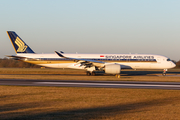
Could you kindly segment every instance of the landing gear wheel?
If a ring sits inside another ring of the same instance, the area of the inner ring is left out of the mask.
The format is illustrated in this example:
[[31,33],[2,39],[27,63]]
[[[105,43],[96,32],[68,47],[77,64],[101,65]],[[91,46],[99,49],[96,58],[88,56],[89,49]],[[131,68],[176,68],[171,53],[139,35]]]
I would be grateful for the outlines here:
[[97,74],[94,72],[92,72],[92,76],[95,76]]
[[117,74],[116,77],[119,78],[120,78],[120,74]]
[[161,74],[164,76],[166,76],[166,73]]
[[91,74],[88,70],[86,73],[89,77]]

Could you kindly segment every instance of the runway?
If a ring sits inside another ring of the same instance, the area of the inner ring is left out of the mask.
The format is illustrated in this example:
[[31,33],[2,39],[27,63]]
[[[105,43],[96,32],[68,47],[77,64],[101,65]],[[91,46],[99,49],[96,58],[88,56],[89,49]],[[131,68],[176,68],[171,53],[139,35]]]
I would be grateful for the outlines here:
[[86,87],[103,88],[129,88],[154,89],[169,89],[180,90],[180,82],[146,82],[128,81],[87,81],[69,80],[35,80],[17,79],[0,79],[0,85],[20,86],[46,86],[67,87]]

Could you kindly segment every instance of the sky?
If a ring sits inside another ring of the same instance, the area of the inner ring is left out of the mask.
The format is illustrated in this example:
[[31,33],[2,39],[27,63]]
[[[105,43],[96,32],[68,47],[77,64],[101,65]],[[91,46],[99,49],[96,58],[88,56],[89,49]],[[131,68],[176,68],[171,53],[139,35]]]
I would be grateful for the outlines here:
[[55,50],[67,53],[110,53],[114,54],[121,53],[157,54],[167,56],[173,60],[180,61],[179,47],[180,43],[180,0],[1,0],[0,7],[0,58],[4,58],[7,55],[14,55],[15,53],[6,31],[14,31],[37,53],[54,53]]

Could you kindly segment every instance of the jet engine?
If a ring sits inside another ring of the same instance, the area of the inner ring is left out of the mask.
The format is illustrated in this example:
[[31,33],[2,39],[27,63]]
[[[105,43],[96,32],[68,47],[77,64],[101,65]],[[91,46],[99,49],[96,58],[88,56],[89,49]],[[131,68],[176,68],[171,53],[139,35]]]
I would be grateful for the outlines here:
[[105,69],[105,73],[110,74],[119,74],[121,70],[121,66],[118,64],[109,64],[105,65],[104,71]]

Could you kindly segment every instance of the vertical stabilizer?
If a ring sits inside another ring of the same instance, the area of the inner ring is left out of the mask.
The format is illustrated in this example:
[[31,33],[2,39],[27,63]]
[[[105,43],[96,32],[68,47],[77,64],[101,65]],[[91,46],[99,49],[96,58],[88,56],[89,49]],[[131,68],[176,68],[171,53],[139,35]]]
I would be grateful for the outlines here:
[[34,52],[21,38],[13,31],[7,31],[7,33],[14,48],[16,53],[34,53]]

